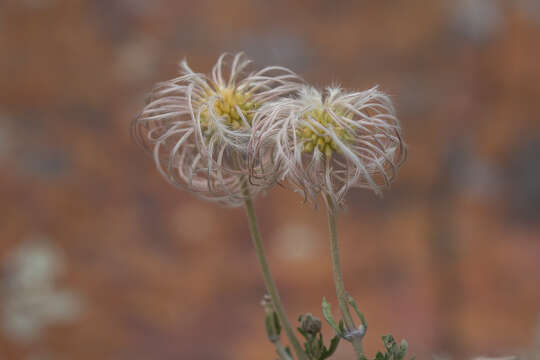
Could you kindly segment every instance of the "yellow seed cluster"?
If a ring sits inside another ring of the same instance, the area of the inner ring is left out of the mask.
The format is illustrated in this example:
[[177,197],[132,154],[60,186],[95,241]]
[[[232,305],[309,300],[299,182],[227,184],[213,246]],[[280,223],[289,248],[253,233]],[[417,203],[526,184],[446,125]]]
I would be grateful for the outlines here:
[[297,136],[303,141],[303,151],[312,153],[316,148],[327,156],[328,158],[331,157],[333,152],[338,150],[337,144],[326,134],[315,126],[313,126],[313,122],[316,122],[326,128],[332,130],[341,140],[346,140],[348,136],[348,132],[335,121],[327,111],[323,110],[313,110],[305,115],[305,120],[311,124],[314,129],[313,129],[306,125],[301,127],[297,131]]
[[[224,88],[220,88],[214,93],[218,96],[218,100],[214,104],[214,112],[219,116],[233,129],[238,129],[245,127],[245,123],[235,107],[239,108],[247,122],[251,124],[253,117],[253,111],[256,106],[250,99],[250,94],[241,92],[231,87]],[[211,130],[210,117],[208,109],[204,109],[201,114],[201,125],[207,129]]]

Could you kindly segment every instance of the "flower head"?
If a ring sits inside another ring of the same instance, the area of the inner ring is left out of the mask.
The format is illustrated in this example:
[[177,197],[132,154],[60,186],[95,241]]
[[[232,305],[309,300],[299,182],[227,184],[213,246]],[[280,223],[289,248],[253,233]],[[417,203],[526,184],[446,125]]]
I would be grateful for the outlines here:
[[246,178],[248,171],[246,148],[251,135],[253,119],[258,108],[267,102],[297,90],[302,82],[298,76],[288,69],[276,66],[268,67],[258,71],[247,72],[251,62],[240,53],[233,56],[225,54],[220,57],[209,75],[193,72],[185,60],[181,64],[181,76],[159,84],[154,88],[144,109],[132,125],[132,131],[135,138],[144,148],[152,152],[157,168],[165,179],[174,185],[192,192],[203,198],[233,206],[241,205],[246,196],[246,185],[251,196],[261,191],[265,187],[247,185]]
[[341,204],[349,188],[354,187],[369,188],[379,195],[384,187],[389,186],[406,157],[406,146],[402,140],[401,129],[389,97],[375,87],[366,91],[348,93],[336,87],[328,87],[324,93],[312,87],[304,86],[296,98],[286,98],[264,105],[260,108],[254,121],[253,135],[250,144],[250,153],[255,155],[270,152],[273,166],[264,172],[252,168],[252,178],[261,182],[287,180],[309,200],[316,204],[317,196],[321,193],[335,204]]

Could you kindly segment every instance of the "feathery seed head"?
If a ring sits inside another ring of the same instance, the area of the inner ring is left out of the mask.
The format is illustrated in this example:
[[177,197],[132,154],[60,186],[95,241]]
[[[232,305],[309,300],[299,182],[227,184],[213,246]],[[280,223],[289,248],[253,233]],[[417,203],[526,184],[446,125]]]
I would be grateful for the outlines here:
[[379,195],[384,187],[388,187],[394,178],[399,167],[406,159],[406,146],[402,140],[401,129],[389,97],[375,87],[366,91],[349,93],[345,92],[339,88],[327,88],[324,93],[306,85],[299,92],[297,98],[285,98],[261,106],[253,121],[253,135],[249,145],[250,157],[265,152],[270,152],[272,159],[272,166],[262,173],[252,168],[251,177],[262,182],[287,180],[309,200],[316,204],[319,193],[327,196],[334,204],[342,204],[349,188],[354,187],[369,188]]
[[[296,91],[303,81],[290,70],[277,66],[267,67],[257,71],[247,72],[251,62],[240,53],[233,56],[225,54],[221,55],[209,75],[193,72],[185,60],[181,64],[181,76],[158,84],[151,93],[147,104],[139,116],[132,124],[132,133],[137,142],[153,154],[156,165],[163,177],[172,184],[197,194],[199,197],[232,206],[240,206],[246,198],[246,186],[249,186],[249,193],[253,196],[264,190],[264,186],[247,185],[246,178],[248,174],[247,145],[251,136],[252,124],[256,111],[262,104]],[[260,161],[254,167],[262,166]]]

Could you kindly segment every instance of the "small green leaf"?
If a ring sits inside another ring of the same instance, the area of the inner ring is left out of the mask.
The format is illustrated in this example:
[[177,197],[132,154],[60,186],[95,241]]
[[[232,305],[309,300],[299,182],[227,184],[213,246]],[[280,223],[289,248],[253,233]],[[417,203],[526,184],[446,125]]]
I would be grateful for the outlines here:
[[401,346],[400,344],[398,355],[399,359],[404,359],[408,349],[408,344],[406,340],[404,338],[401,342]]
[[390,334],[386,335],[384,335],[382,336],[382,340],[387,351],[392,351],[393,347],[397,345],[392,335]]
[[281,331],[281,325],[278,317],[276,312],[273,312],[274,323],[278,337],[280,335]]
[[265,322],[266,330],[268,338],[272,343],[276,342],[279,338],[279,331],[276,329],[274,319],[272,315],[267,313],[265,317]]
[[360,319],[362,324],[367,331],[368,326],[367,322],[364,316],[359,310],[359,309],[354,300],[349,294],[347,294],[347,298],[349,303],[353,308],[357,314]]
[[308,339],[308,335],[301,327],[297,327],[298,332],[305,338]]
[[327,302],[325,298],[323,296],[322,305],[322,310],[323,316],[328,323],[334,330],[336,334],[342,336],[343,333],[338,326],[335,321],[333,317],[331,309],[331,305]]
[[404,338],[401,342],[400,349],[405,352],[408,350],[408,344],[406,340]]
[[330,357],[336,350],[340,341],[340,336],[336,335],[331,339],[330,346],[325,352],[325,358]]

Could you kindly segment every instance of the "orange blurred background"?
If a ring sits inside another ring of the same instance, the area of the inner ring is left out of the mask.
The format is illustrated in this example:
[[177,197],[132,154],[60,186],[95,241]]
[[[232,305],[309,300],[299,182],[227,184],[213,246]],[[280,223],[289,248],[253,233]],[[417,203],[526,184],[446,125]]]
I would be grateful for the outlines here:
[[[175,190],[160,177],[153,164],[129,136],[129,123],[144,106],[144,97],[155,82],[175,77],[178,61],[186,57],[194,69],[207,72],[223,51],[244,51],[260,66],[273,64],[287,66],[318,86],[338,83],[349,89],[362,90],[377,84],[393,96],[409,147],[409,157],[392,189],[381,199],[366,191],[351,191],[339,227],[345,282],[371,324],[364,344],[369,355],[382,347],[380,336],[387,333],[409,340],[410,352],[422,360],[445,354],[457,359],[481,355],[521,354],[533,346],[540,319],[540,4],[535,0],[377,1],[237,0],[223,1],[125,0],[1,0],[0,5],[0,249],[0,360],[126,359],[275,359],[273,347],[266,339],[260,303],[264,290],[242,209],[227,209]],[[332,280],[324,211],[314,211],[298,196],[278,188],[256,202],[270,263],[291,320],[308,311],[318,316],[323,295],[337,308]],[[352,358],[352,347],[342,344],[334,359]]]

